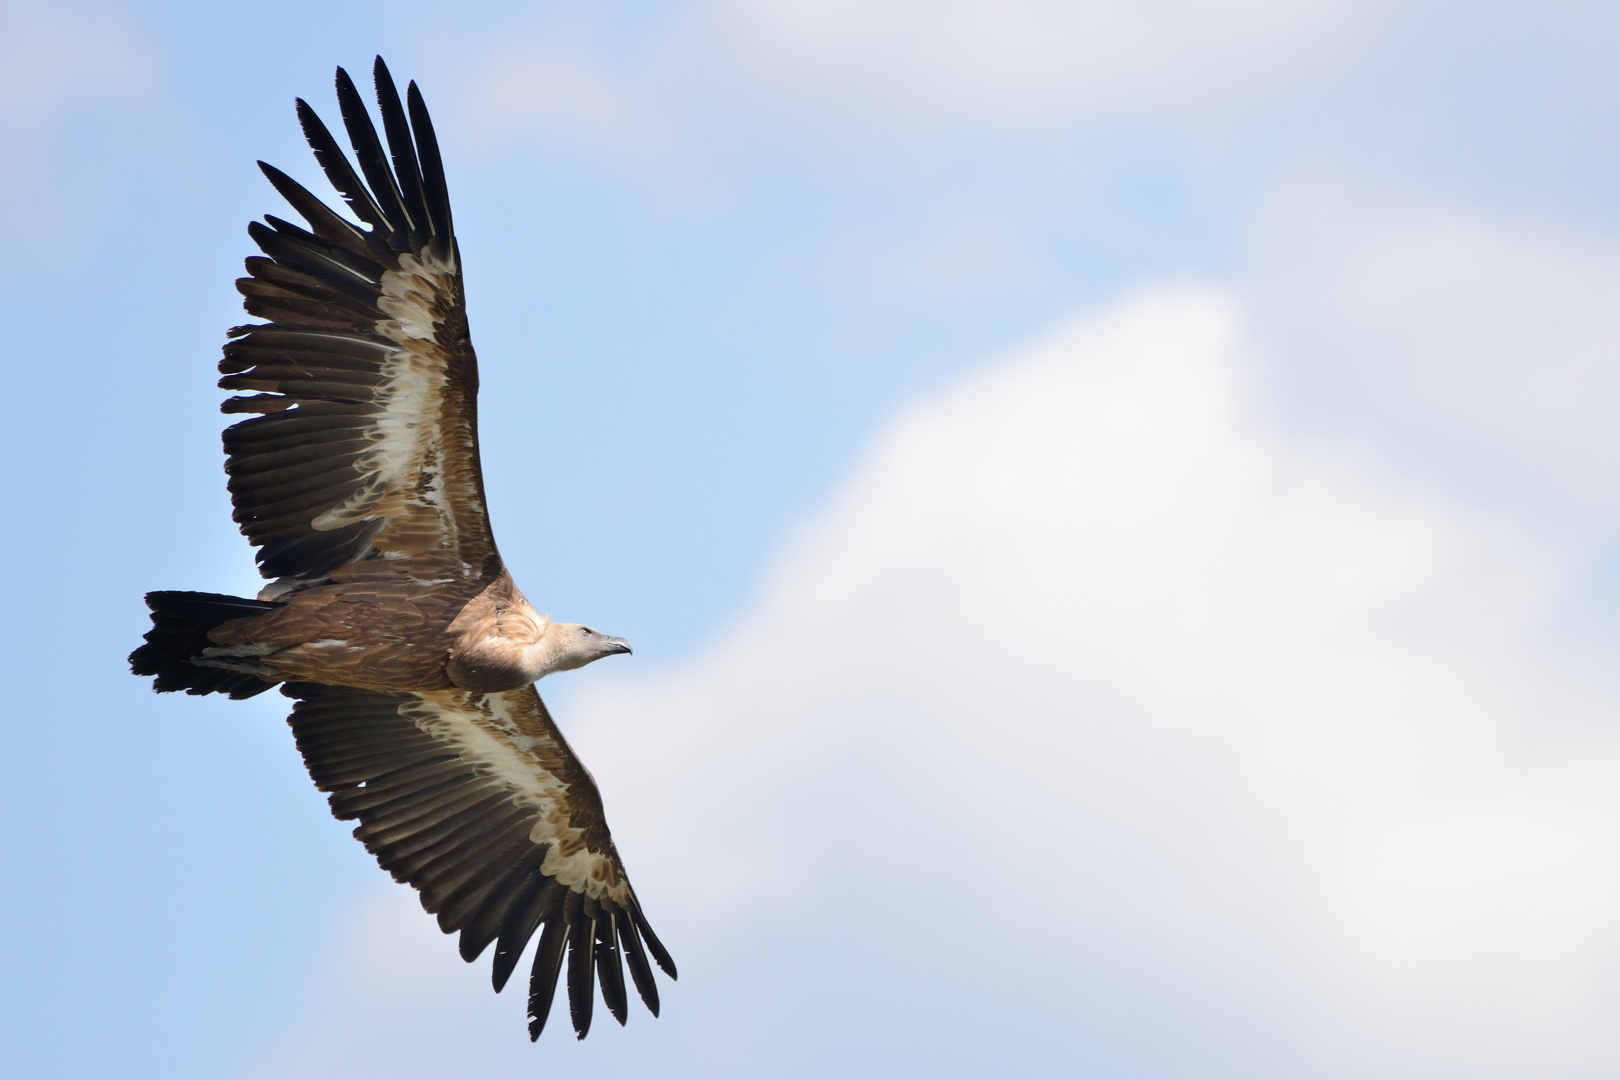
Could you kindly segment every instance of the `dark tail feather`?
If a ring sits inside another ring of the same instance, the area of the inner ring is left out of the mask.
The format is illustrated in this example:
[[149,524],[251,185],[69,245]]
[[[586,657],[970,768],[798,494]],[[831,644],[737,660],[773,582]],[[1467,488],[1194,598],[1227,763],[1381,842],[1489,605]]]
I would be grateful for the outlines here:
[[202,592],[158,591],[145,595],[154,627],[144,635],[145,644],[135,650],[129,657],[132,672],[139,676],[156,676],[152,687],[158,692],[184,691],[189,694],[225,693],[233,699],[245,699],[270,689],[273,684],[251,674],[201,666],[190,662],[213,644],[207,636],[209,631],[227,620],[260,614],[281,606],[275,603]]

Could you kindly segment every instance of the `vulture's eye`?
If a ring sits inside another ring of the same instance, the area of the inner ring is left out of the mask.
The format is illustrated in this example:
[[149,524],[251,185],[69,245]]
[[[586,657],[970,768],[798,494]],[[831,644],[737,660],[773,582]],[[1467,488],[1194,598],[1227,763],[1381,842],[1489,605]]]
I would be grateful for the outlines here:
[[581,627],[581,635],[590,636],[595,634],[594,630],[588,627]]

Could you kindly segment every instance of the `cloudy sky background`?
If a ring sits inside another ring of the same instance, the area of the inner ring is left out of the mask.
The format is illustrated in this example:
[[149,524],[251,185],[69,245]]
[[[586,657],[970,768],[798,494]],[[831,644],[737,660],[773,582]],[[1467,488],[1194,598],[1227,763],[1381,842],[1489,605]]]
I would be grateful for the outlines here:
[[[1600,3],[717,1],[683,4],[22,4],[0,8],[6,479],[8,778],[1,790],[0,1058],[21,1076],[530,1076],[548,1068],[682,1076],[1075,1075],[1134,1077],[1592,1077],[1620,1069],[1620,379],[1620,17]],[[596,776],[640,895],[683,970],[661,1017],[527,1044],[516,992],[500,996],[326,813],[290,746],[281,703],[157,699],[121,665],[143,628],[146,588],[256,589],[221,481],[212,373],[252,215],[281,210],[252,163],[260,156],[315,184],[289,105],[298,94],[332,117],[331,66],[363,71],[376,50],[425,89],[445,148],[483,371],[486,468],[503,553],[538,603],[633,639],[637,656],[562,678],[546,695]]]

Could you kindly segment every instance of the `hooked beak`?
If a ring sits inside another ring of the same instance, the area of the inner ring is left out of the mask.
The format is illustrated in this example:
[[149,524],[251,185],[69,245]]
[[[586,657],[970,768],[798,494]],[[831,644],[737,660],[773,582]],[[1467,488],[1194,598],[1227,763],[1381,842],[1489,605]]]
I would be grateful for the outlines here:
[[605,643],[609,648],[608,654],[624,653],[629,655],[633,651],[629,642],[623,638],[613,637],[608,637]]

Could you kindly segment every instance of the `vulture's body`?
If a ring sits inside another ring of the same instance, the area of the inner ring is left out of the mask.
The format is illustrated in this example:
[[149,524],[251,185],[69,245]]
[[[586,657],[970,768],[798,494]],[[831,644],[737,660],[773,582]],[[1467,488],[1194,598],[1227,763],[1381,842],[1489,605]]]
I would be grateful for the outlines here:
[[413,82],[404,106],[380,57],[375,72],[386,150],[351,79],[339,68],[337,93],[360,173],[313,111],[300,99],[298,114],[322,168],[362,226],[351,224],[277,169],[260,165],[309,228],[271,217],[248,228],[261,250],[238,283],[249,314],[266,321],[232,329],[220,366],[226,413],[256,413],[223,433],[234,514],[270,582],[255,600],[201,593],[149,593],[154,627],[130,661],[158,690],[249,697],[278,684],[298,702],[289,720],[313,780],[386,870],[415,886],[446,932],[461,931],[461,954],[470,961],[495,942],[494,983],[499,991],[536,928],[541,930],[530,983],[531,1038],[543,1028],[566,955],[571,1019],[580,1038],[589,1030],[594,983],[621,1024],[627,1015],[623,966],[655,1015],[659,1001],[647,954],[673,978],[674,966],[646,923],[608,832],[595,784],[554,725],[533,684],[539,677],[630,649],[624,641],[540,615],[519,592],[496,550],[486,510],[477,443],[477,366],[467,327],[460,263],[439,152],[427,111]]

